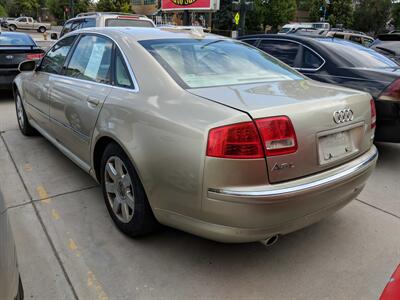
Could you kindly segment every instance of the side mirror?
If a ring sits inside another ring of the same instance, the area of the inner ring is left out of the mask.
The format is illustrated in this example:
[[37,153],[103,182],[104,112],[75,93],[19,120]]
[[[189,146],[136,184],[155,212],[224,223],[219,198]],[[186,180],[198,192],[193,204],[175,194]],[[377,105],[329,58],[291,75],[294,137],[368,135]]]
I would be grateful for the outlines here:
[[50,37],[52,41],[53,40],[57,40],[58,38],[58,37],[57,33],[51,33]]
[[28,60],[20,63],[18,69],[21,72],[30,72],[35,70],[36,68],[36,62],[32,60]]

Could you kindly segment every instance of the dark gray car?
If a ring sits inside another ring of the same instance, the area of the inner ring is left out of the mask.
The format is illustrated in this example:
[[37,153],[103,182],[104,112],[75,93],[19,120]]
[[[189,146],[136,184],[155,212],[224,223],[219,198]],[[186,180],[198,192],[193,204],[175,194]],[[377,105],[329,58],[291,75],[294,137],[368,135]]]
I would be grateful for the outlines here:
[[13,237],[8,218],[4,200],[4,199],[2,194],[0,190],[0,299],[4,300],[19,299],[23,299],[23,292],[22,285],[20,280],[17,262],[16,251]]

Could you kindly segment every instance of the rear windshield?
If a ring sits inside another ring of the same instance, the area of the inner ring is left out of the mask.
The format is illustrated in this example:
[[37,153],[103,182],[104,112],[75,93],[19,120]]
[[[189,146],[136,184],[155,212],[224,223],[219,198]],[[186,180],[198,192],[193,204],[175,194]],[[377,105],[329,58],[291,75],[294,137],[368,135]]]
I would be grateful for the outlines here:
[[107,19],[105,23],[105,26],[108,27],[154,27],[152,22],[144,20],[136,19]]
[[9,47],[16,46],[36,46],[34,42],[28,35],[20,34],[13,34],[1,33],[0,36],[0,46],[11,46]]
[[263,82],[291,80],[299,80],[304,78],[301,75],[270,56],[259,50],[244,43],[230,40],[200,39],[164,39],[160,40],[149,40],[141,41],[142,46],[147,49],[175,80],[185,88],[197,88]]
[[377,52],[373,50],[354,43],[338,40],[334,41],[325,39],[320,41],[334,53],[337,58],[338,64],[343,67],[370,68],[398,68],[399,66],[397,63]]

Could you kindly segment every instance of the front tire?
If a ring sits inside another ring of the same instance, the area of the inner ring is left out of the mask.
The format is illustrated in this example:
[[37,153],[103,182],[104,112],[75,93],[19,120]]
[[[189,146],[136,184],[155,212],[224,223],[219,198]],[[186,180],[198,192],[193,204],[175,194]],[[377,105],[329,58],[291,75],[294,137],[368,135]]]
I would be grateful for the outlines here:
[[155,218],[152,211],[143,187],[137,174],[130,160],[125,153],[117,144],[111,143],[106,148],[103,154],[101,162],[101,181],[104,199],[109,213],[117,227],[124,233],[132,237],[142,236],[152,232],[158,227],[158,223]]
[[18,123],[21,133],[26,136],[30,136],[37,135],[37,132],[30,124],[25,111],[21,97],[18,91],[16,91],[15,94],[15,100],[17,119]]
[[16,29],[17,29],[15,25],[12,24],[8,26],[10,32],[11,31],[16,31]]

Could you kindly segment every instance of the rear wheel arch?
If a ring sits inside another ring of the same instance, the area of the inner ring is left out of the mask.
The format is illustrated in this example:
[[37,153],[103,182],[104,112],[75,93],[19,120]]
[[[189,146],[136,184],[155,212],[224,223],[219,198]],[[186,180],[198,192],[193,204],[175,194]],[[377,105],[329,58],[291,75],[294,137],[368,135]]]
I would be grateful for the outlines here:
[[101,160],[104,152],[108,145],[112,143],[118,145],[116,146],[120,147],[130,160],[138,176],[142,183],[143,185],[143,182],[138,169],[136,165],[134,160],[126,149],[123,147],[121,142],[120,142],[116,139],[110,136],[106,135],[97,139],[97,140],[93,149],[92,160],[92,164],[94,169],[94,173],[98,182],[100,183],[101,181],[101,173],[100,175],[101,167]]

